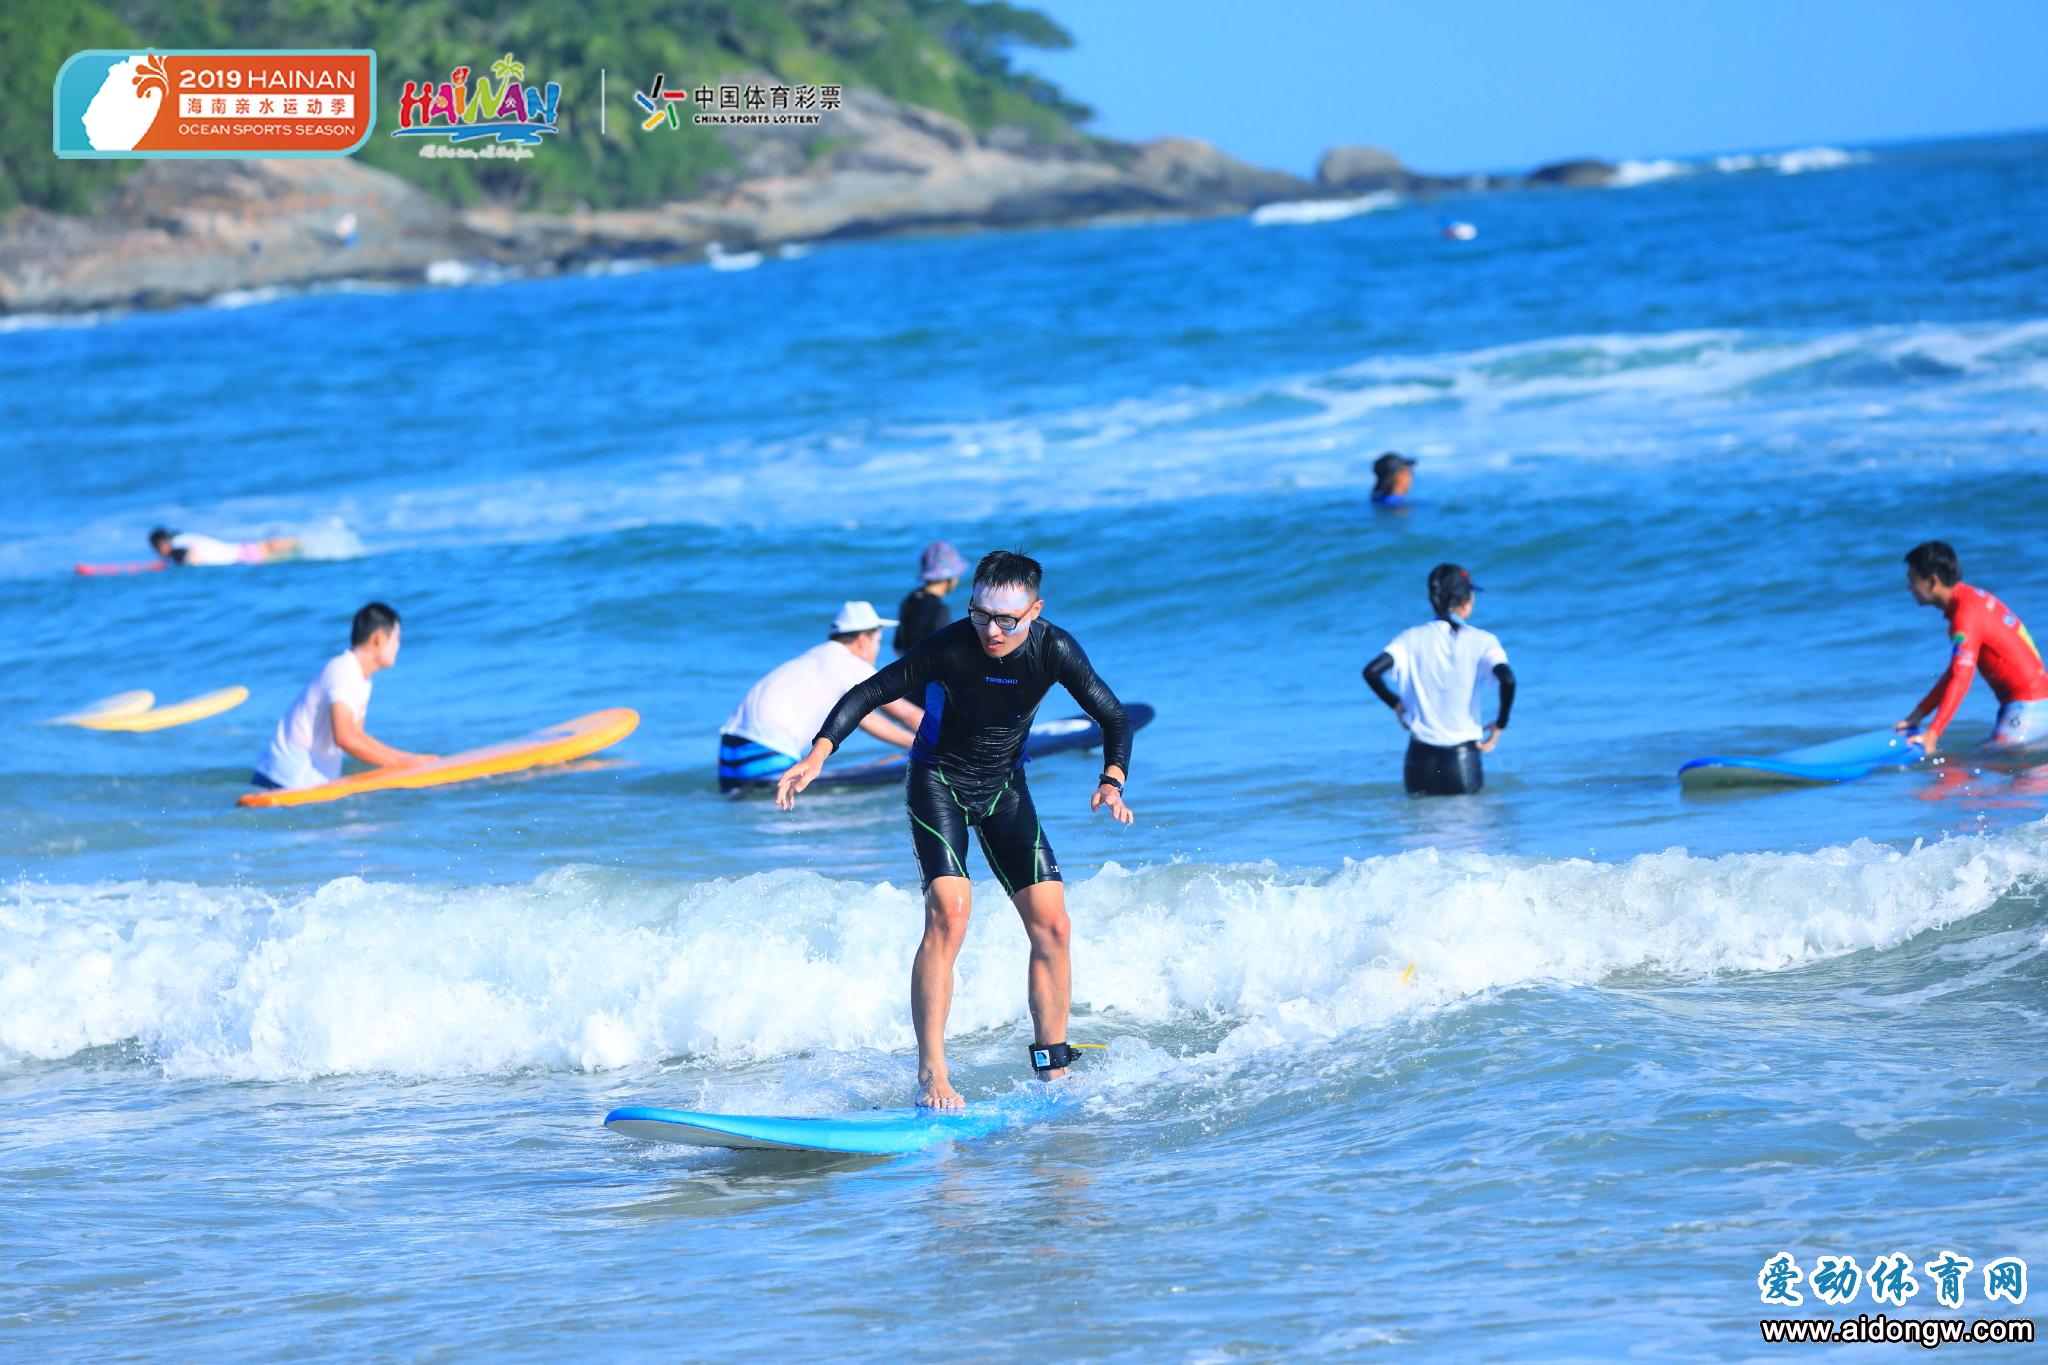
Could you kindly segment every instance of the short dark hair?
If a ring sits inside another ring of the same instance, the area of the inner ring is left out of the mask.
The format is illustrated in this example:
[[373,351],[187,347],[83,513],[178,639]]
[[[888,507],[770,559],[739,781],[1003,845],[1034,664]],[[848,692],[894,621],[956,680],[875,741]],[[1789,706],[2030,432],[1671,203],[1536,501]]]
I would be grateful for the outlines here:
[[849,644],[865,635],[879,633],[882,627],[878,625],[865,630],[831,633],[827,636],[829,641],[843,644]]
[[174,538],[174,532],[162,527],[158,527],[151,530],[147,541],[154,547],[160,542],[168,542]]
[[351,648],[365,643],[377,632],[394,628],[400,624],[400,618],[395,609],[381,602],[372,602],[362,607],[354,616],[351,629]]
[[1931,579],[1948,586],[1954,586],[1961,581],[1959,562],[1956,553],[1948,543],[1939,540],[1923,542],[1916,546],[1903,557],[1913,578],[1924,580]]
[[977,564],[973,582],[975,587],[996,587],[1014,585],[1025,587],[1034,599],[1038,597],[1042,580],[1042,567],[1037,561],[1019,552],[996,550],[985,554]]

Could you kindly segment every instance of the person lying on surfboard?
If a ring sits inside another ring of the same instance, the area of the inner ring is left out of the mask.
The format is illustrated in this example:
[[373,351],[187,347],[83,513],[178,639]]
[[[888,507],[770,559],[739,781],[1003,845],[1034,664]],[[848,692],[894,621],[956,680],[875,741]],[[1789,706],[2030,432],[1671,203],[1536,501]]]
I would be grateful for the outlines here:
[[340,778],[345,754],[376,767],[409,766],[435,761],[437,755],[408,752],[377,741],[363,727],[370,698],[372,674],[394,665],[400,648],[400,618],[395,610],[379,601],[363,606],[353,617],[350,648],[335,656],[297,696],[276,727],[266,751],[251,774],[251,785],[267,790],[307,788]]
[[300,541],[293,537],[275,537],[247,542],[231,542],[196,533],[176,532],[160,527],[149,533],[150,546],[164,562],[173,566],[204,567],[265,563],[298,556],[301,549]]
[[967,619],[944,626],[888,667],[848,691],[827,716],[806,757],[781,775],[776,802],[786,811],[863,718],[879,707],[916,693],[924,698],[924,716],[910,754],[906,787],[913,845],[925,892],[925,927],[912,969],[912,1016],[919,1052],[919,1106],[954,1109],[965,1103],[948,1078],[944,1039],[956,963],[971,913],[971,884],[966,864],[969,828],[977,830],[984,856],[1017,909],[1030,942],[1026,989],[1035,1032],[1029,1060],[1041,1080],[1062,1077],[1075,1054],[1065,1038],[1071,996],[1070,925],[1057,861],[1045,838],[1026,782],[1024,745],[1036,710],[1055,682],[1064,686],[1103,731],[1105,766],[1089,802],[1091,812],[1106,807],[1121,824],[1134,819],[1122,796],[1130,760],[1132,730],[1123,708],[1072,635],[1042,618],[1041,565],[1021,554],[997,550],[981,558],[974,576]]
[[1952,648],[1949,664],[1922,701],[1894,729],[1911,730],[1931,713],[1933,718],[1915,740],[1930,757],[1968,691],[1974,675],[1980,670],[2001,705],[1987,747],[2012,747],[2048,741],[2048,668],[2024,623],[1993,595],[1962,582],[1956,553],[1946,542],[1928,541],[1914,547],[1905,557],[1908,590],[1919,605],[1940,607],[1947,620]]
[[[875,675],[882,629],[899,623],[879,617],[868,601],[846,601],[832,622],[827,640],[779,666],[753,685],[721,729],[718,767],[721,792],[740,790],[748,780],[778,774],[798,762],[798,755],[846,689]],[[863,718],[859,728],[905,750],[913,745],[912,729],[924,720],[921,707],[899,700],[882,708],[903,724],[876,715]]]

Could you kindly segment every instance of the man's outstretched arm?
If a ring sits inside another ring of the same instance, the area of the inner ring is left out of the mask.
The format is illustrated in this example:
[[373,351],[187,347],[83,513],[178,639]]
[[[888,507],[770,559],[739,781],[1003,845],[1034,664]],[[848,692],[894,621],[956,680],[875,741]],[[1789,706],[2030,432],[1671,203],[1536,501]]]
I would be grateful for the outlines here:
[[809,754],[782,774],[777,786],[776,803],[785,810],[793,808],[794,798],[815,779],[827,758],[878,708],[898,700],[930,681],[935,673],[940,650],[919,647],[846,691],[830,712],[814,740]]
[[1090,800],[1091,812],[1107,805],[1118,822],[1128,824],[1135,818],[1123,800],[1122,783],[1127,780],[1132,751],[1133,731],[1121,702],[1095,671],[1085,652],[1070,635],[1062,638],[1057,678],[1104,733],[1104,781],[1099,782]]
[[1949,665],[1927,695],[1903,723],[1903,728],[1910,728],[1932,711],[1933,715],[1920,736],[1923,747],[1929,753],[1934,752],[1942,735],[1966,696],[1975,675],[1978,657],[1977,641],[1971,636],[1959,630],[1956,635],[1955,646]]

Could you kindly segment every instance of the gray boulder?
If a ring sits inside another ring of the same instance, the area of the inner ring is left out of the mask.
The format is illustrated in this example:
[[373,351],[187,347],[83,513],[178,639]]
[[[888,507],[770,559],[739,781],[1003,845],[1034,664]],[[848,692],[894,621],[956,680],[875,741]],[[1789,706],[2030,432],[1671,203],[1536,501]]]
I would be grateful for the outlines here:
[[1590,158],[1559,161],[1536,168],[1526,178],[1527,184],[1558,187],[1601,187],[1611,183],[1617,168],[1609,162]]
[[1322,157],[1317,170],[1317,184],[1325,189],[1353,193],[1377,190],[1404,190],[1415,177],[1397,157],[1383,148],[1357,145],[1340,145],[1331,147]]

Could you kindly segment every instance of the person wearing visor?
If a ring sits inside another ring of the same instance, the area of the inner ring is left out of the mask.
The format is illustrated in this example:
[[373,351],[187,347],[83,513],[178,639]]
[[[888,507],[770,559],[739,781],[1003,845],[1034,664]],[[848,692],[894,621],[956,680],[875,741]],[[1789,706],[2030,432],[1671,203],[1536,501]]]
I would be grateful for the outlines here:
[[[1428,576],[1428,594],[1435,620],[1402,632],[1364,668],[1365,681],[1411,734],[1404,766],[1404,783],[1410,795],[1451,795],[1477,793],[1483,785],[1481,754],[1492,751],[1509,720],[1517,686],[1504,649],[1495,635],[1469,624],[1477,587],[1464,567],[1440,563]],[[1499,710],[1491,725],[1481,725],[1474,699],[1482,681],[1489,674],[1498,681]],[[1388,685],[1388,673],[1395,674],[1400,691]]]
[[1070,926],[1058,864],[1044,835],[1025,777],[1025,743],[1035,712],[1054,684],[1063,685],[1102,730],[1105,764],[1088,804],[1127,825],[1134,819],[1123,798],[1133,735],[1123,708],[1072,635],[1042,617],[1041,565],[1024,555],[999,550],[983,557],[975,571],[967,619],[947,625],[880,672],[847,691],[823,722],[806,758],[782,774],[776,802],[787,811],[855,727],[875,709],[912,695],[923,697],[924,719],[911,750],[906,785],[912,841],[924,888],[925,930],[912,967],[912,1017],[918,1045],[918,1105],[957,1109],[965,1103],[948,1079],[944,1032],[952,998],[955,961],[963,944],[971,913],[971,884],[966,861],[969,829],[976,831],[985,859],[1016,907],[1030,942],[1026,990],[1035,1031],[1029,1062],[1042,1081],[1062,1077],[1075,1054],[1065,1039],[1071,995]]
[[940,540],[927,544],[922,553],[920,567],[920,586],[905,596],[899,607],[899,623],[893,641],[895,653],[901,656],[951,620],[945,600],[969,566],[950,543]]
[[[808,739],[845,689],[874,675],[882,628],[898,623],[879,617],[867,601],[846,601],[832,621],[828,639],[774,669],[751,688],[722,728],[718,762],[720,791],[741,790],[746,779],[775,775],[795,764]],[[882,709],[902,725],[884,716],[865,716],[859,727],[877,738],[905,749],[912,745],[912,728],[924,720],[921,708],[899,700]]]
[[1374,463],[1375,485],[1371,498],[1373,505],[1388,508],[1401,508],[1411,505],[1410,493],[1413,488],[1415,460],[1391,451],[1381,455]]

